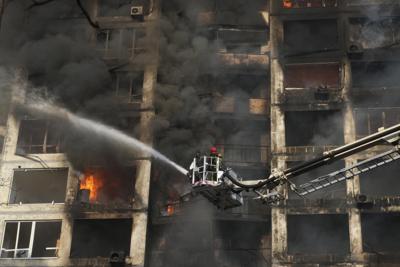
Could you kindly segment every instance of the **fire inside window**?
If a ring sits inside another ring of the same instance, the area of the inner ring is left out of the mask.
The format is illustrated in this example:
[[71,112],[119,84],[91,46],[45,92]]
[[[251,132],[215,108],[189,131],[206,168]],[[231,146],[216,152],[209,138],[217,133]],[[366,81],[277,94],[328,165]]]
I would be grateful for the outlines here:
[[61,221],[9,221],[11,222],[6,222],[0,258],[45,258],[58,257],[61,227]]
[[292,8],[322,8],[337,7],[338,5],[338,1],[336,0],[283,0],[282,2],[283,8],[289,9]]
[[62,153],[61,144],[62,139],[61,134],[53,124],[48,121],[44,120],[37,120],[33,119],[31,120],[22,120],[20,126],[18,141],[17,146],[17,151],[21,153],[26,153],[30,154],[39,153]]
[[134,167],[123,167],[117,170],[113,169],[94,168],[86,171],[87,172],[81,175],[79,183],[79,192],[77,196],[77,200],[82,203],[120,204],[125,206],[130,204],[134,196],[133,188],[135,176],[135,171]]
[[135,29],[129,28],[131,29],[102,29],[97,32],[97,49],[104,57],[108,59],[117,58],[133,58],[137,54],[143,51],[139,44],[145,34],[144,30]]
[[142,72],[129,73],[125,72],[117,72],[112,75],[112,79],[113,85],[115,89],[115,93],[117,97],[120,97],[126,100],[130,103],[137,102],[142,102],[142,97],[143,83],[144,73]]

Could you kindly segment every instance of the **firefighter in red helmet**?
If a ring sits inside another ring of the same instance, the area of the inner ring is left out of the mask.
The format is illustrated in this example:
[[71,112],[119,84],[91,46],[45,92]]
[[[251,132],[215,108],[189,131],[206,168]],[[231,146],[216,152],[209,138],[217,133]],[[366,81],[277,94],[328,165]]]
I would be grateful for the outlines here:
[[217,156],[218,154],[217,148],[214,146],[213,145],[210,149],[210,156]]

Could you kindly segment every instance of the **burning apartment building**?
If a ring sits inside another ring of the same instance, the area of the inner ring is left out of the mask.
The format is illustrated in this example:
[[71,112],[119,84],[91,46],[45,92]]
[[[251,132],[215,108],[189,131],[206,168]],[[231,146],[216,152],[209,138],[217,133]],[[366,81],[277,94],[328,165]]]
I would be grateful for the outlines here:
[[[400,7],[398,1],[384,0],[102,0],[1,0],[0,5],[0,104],[0,266],[238,266],[398,266],[400,262],[400,220],[398,164],[373,171],[303,198],[295,194],[284,184],[278,188],[284,199],[273,205],[266,205],[244,192],[242,206],[221,211],[199,195],[188,202],[181,201],[189,186],[186,177],[142,151],[133,151],[104,137],[100,132],[31,112],[20,107],[44,99],[82,116],[111,126],[155,148],[180,165],[188,167],[196,152],[209,153],[209,148],[215,146],[226,164],[247,180],[264,179],[275,169],[284,169],[314,158],[322,153],[400,122],[400,94],[398,88],[400,65]],[[294,183],[303,182],[363,160],[380,152],[378,148],[295,178]]]

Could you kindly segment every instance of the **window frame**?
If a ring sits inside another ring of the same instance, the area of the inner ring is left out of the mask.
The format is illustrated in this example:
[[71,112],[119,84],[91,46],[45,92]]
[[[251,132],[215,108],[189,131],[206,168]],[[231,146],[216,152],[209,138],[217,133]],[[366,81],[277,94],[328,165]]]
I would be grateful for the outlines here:
[[[96,33],[96,50],[106,59],[116,59],[122,57],[124,47],[123,45],[124,31],[128,31],[130,41],[130,45],[128,46],[126,50],[128,54],[128,58],[133,59],[136,55],[138,51],[138,53],[143,49],[138,46],[137,41],[138,31],[140,31],[140,28],[105,28],[99,29]],[[116,51],[115,55],[112,54],[112,49],[110,45],[112,41],[112,36],[115,35],[118,40]],[[104,43],[100,42],[98,36],[102,33],[106,33],[106,37]]]
[[[55,250],[55,254],[58,256],[50,257],[32,257],[33,248],[34,240],[35,242],[35,237],[36,223],[45,222],[49,222],[60,223],[60,234],[58,239],[59,241],[61,237],[62,225],[62,220],[40,220],[36,221],[28,220],[8,220],[10,221],[5,221],[3,234],[1,243],[0,252],[0,260],[3,259],[55,259],[59,258],[58,253],[61,247],[46,247],[46,250]],[[8,223],[17,223],[17,233],[15,237],[15,244],[14,249],[5,249],[3,248],[5,240],[6,232],[6,228]],[[21,223],[31,223],[30,235],[29,240],[29,248],[18,248],[19,235]],[[18,251],[28,251],[28,257],[17,257]],[[14,252],[14,257],[2,257],[3,251],[8,252]]]
[[[25,119],[20,121],[18,132],[18,138],[17,142],[16,151],[18,152],[19,149],[21,149],[27,154],[55,154],[64,153],[61,147],[62,139],[62,135],[58,136],[57,139],[57,143],[56,145],[48,144],[48,138],[50,133],[51,135],[51,128],[52,124],[50,121],[42,119]],[[33,144],[32,141],[32,135],[30,132],[29,137],[29,144],[20,144],[20,138],[22,138],[21,133],[22,133],[21,128],[23,122],[28,122],[30,121],[43,122],[45,125],[44,131],[43,142],[40,144]],[[38,147],[42,147],[41,152],[32,151],[33,148],[40,148]],[[55,148],[55,152],[48,152],[48,150],[52,148],[53,147]]]
[[[128,99],[128,103],[142,103],[143,101],[143,88],[144,76],[144,72],[138,72],[140,76],[135,76],[135,72],[115,72],[113,74],[115,78],[112,85],[113,87],[113,91],[116,97],[124,98],[127,97]],[[128,90],[129,90],[128,96],[122,95],[119,94],[119,91],[125,88],[120,88],[120,82],[123,78],[127,78],[129,81],[129,86]],[[135,78],[137,77],[142,77],[141,81],[141,85],[138,85],[139,88],[136,88]],[[139,89],[140,90],[135,90],[135,89]]]

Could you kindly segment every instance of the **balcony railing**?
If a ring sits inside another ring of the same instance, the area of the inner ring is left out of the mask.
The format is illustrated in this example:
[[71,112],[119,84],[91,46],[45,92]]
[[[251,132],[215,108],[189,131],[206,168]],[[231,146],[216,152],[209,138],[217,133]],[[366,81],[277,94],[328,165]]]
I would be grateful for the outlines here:
[[269,146],[259,146],[241,145],[237,145],[221,144],[216,146],[222,155],[225,162],[238,163],[266,163],[269,159]]
[[286,154],[320,154],[327,151],[337,148],[339,146],[331,145],[325,145],[323,146],[288,146],[284,147],[284,151],[282,151]]
[[343,100],[342,93],[341,89],[327,89],[305,88],[286,88],[281,98],[281,100],[285,103],[297,104],[302,103],[310,103],[310,101],[325,102],[342,102]]

